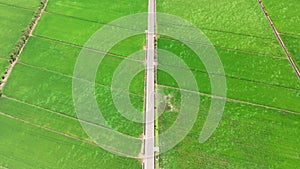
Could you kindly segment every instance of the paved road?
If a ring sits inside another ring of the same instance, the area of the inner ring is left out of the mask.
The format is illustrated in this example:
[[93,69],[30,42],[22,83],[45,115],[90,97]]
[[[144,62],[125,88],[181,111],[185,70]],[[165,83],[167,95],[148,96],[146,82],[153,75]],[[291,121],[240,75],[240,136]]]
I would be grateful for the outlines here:
[[155,168],[154,143],[154,133],[155,135],[154,128],[154,122],[155,118],[154,107],[155,106],[154,102],[155,98],[154,99],[155,87],[155,51],[155,0],[149,0],[148,3],[148,19],[147,42],[147,47],[146,62],[147,60],[146,67],[146,93],[145,110],[145,126],[144,133],[145,137],[144,148],[145,157],[144,162],[144,169],[153,169]]

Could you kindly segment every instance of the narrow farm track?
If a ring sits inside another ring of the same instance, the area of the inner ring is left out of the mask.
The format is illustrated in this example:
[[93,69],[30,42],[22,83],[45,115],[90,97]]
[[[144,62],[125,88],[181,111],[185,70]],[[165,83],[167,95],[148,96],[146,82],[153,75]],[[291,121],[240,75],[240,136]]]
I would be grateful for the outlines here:
[[180,91],[188,92],[197,94],[208,97],[213,98],[224,99],[231,102],[240,103],[254,106],[258,107],[267,108],[265,109],[270,109],[283,112],[285,113],[289,113],[297,115],[300,115],[300,112],[297,112],[283,109],[275,107],[259,104],[245,101],[234,99],[226,97],[226,98],[209,94],[196,91],[194,91],[186,89],[180,89],[176,87],[164,85],[159,84],[156,86],[164,88],[172,89]]
[[31,36],[36,37],[41,39],[48,40],[54,42],[55,42],[66,45],[78,48],[83,49],[90,51],[92,51],[98,53],[105,54],[109,54],[109,55],[124,59],[128,59],[129,60],[138,62],[145,63],[145,60],[141,60],[132,58],[118,54],[113,53],[109,52],[107,52],[100,50],[87,47],[78,45],[71,43],[58,40],[57,40],[50,38],[42,36],[37,35],[33,35]]
[[298,78],[300,81],[300,72],[297,67],[287,48],[284,42],[281,37],[281,36],[272,20],[269,15],[267,11],[267,10],[263,4],[262,0],[258,0],[258,2],[269,23],[273,30],[277,38],[285,52],[288,59]]
[[107,127],[99,124],[95,124],[91,122],[79,119],[75,117],[68,115],[67,115],[63,113],[54,111],[43,107],[32,104],[16,99],[15,98],[4,95],[3,98],[4,98],[20,103],[24,104],[28,106],[43,110],[56,115],[73,120],[78,121],[80,121],[91,125],[94,126],[98,127],[102,129],[109,130],[111,132],[113,132],[124,136],[127,137],[136,139],[136,137],[131,136],[117,131]]
[[0,90],[4,87],[14,67],[18,61],[20,55],[24,49],[24,48],[28,42],[29,39],[32,35],[32,33],[36,27],[41,17],[44,12],[46,7],[47,7],[48,1],[49,0],[46,0],[42,9],[41,9],[39,14],[37,18],[36,18],[34,23],[29,33],[29,37],[21,47],[19,52],[15,60],[11,64],[7,70],[7,73],[5,74],[3,79],[0,85]]
[[[225,47],[222,46],[218,46],[214,45],[214,48],[227,50],[229,51],[233,51],[242,53],[253,54],[266,57],[271,57],[273,58],[286,60],[288,58],[286,58],[282,56],[277,56],[269,54],[262,53],[258,52],[251,51],[238,49]],[[159,37],[161,38],[159,39],[172,40],[180,42],[184,42],[188,44],[194,44],[202,46],[211,46],[210,44],[206,44],[197,42],[184,41],[180,41],[175,39],[163,37]]]

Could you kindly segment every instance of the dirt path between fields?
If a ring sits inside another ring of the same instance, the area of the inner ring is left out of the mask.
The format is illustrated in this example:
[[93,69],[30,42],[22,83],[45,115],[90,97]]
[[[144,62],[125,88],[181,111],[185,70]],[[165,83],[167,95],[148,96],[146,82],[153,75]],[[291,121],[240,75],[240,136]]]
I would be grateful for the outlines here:
[[24,48],[26,45],[29,39],[32,35],[32,34],[36,27],[42,15],[45,11],[46,6],[47,8],[48,0],[46,0],[43,7],[40,11],[39,15],[35,20],[34,24],[31,29],[29,33],[29,37],[25,42],[20,49],[19,53],[16,58],[14,62],[13,60],[13,63],[11,63],[6,72],[0,84],[0,90],[3,89],[12,71],[14,67],[18,61],[18,59],[20,55],[24,49]]
[[297,67],[287,48],[283,40],[282,39],[280,34],[275,26],[268,13],[264,5],[263,4],[262,0],[258,0],[258,4],[259,3],[261,8],[267,19],[275,34],[277,38],[285,52],[288,59],[298,78],[300,81],[300,72]]

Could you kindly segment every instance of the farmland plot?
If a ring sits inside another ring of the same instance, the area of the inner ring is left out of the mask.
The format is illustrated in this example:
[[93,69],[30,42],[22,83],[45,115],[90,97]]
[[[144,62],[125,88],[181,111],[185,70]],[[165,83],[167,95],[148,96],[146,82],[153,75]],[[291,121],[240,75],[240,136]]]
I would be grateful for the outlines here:
[[[300,89],[300,85],[298,81],[294,76],[294,72],[289,63],[285,58],[275,58],[268,56],[264,56],[256,54],[250,53],[240,52],[232,50],[220,49],[216,48],[217,52],[224,67],[226,76],[231,77],[266,83],[268,84],[277,85],[285,87],[295,88]],[[159,38],[158,45],[159,49],[162,49],[170,51],[180,58],[193,70],[201,72],[206,72],[205,66],[202,63],[198,56],[194,52],[181,42],[174,40]],[[297,49],[296,45],[293,49]],[[167,64],[170,66],[177,66],[173,65]]]
[[[10,160],[4,157],[0,162],[0,166],[8,167],[27,168],[31,168],[31,166],[51,166],[56,167],[61,165],[61,168],[71,168],[75,166],[81,168],[125,168],[142,168],[138,160],[120,157],[115,155],[96,146],[89,145],[84,142],[93,142],[86,135],[76,118],[72,96],[72,78],[75,64],[82,47],[85,43],[95,31],[102,27],[103,23],[111,21],[121,16],[140,11],[147,10],[147,3],[143,2],[133,2],[137,6],[132,10],[111,3],[96,1],[92,3],[79,1],[49,1],[49,5],[24,49],[21,55],[18,63],[15,67],[3,91],[3,98],[0,99],[0,112],[4,112],[3,119],[12,116],[22,120],[28,121],[29,125],[21,126],[21,124],[15,124],[16,127],[11,129],[16,132],[22,128],[37,131],[40,129],[36,125],[48,128],[51,130],[60,132],[63,136],[57,136],[57,134],[41,130],[33,135],[19,134],[24,135],[24,140],[34,144],[35,137],[54,138],[41,140],[41,144],[45,144],[50,147],[53,146],[53,150],[45,154],[45,158],[41,158],[38,162],[33,161],[44,151],[48,151],[47,147],[44,149],[40,149],[38,144],[35,151],[27,151],[37,155],[29,158],[23,158],[19,155],[28,149],[21,149],[13,155],[8,155],[8,150],[12,147],[7,147],[2,154],[8,158],[19,159],[19,163],[14,160]],[[143,34],[126,39],[114,46],[104,58],[99,67],[96,80],[96,96],[98,104],[108,124],[112,129],[134,137],[139,137],[143,131],[143,124],[132,122],[123,117],[114,105],[110,89],[114,72],[118,66],[124,61],[126,57],[132,53],[143,49],[145,42],[145,34]],[[144,72],[142,71],[135,77],[130,85],[130,100],[135,107],[141,111],[141,117],[143,109],[144,77]],[[140,60],[130,62],[131,65],[141,64],[144,66],[143,62],[144,58]],[[85,141],[82,142],[66,137],[65,135],[70,135]],[[8,137],[6,142],[10,142],[20,145],[17,141],[13,142]],[[82,12],[83,7],[85,9],[90,8],[89,12]],[[97,55],[100,49],[98,49],[91,53]],[[108,5],[105,11],[98,10]],[[91,162],[98,158],[102,158],[96,162]],[[73,158],[80,158],[77,163]],[[60,161],[60,163],[53,163],[53,161]],[[78,8],[74,9],[76,3]],[[15,108],[10,108],[13,104]],[[121,161],[120,165],[115,165]],[[117,10],[122,12],[114,12]]]
[[28,124],[4,116],[0,116],[0,134],[1,138],[0,147],[0,152],[1,160],[0,165],[7,168],[70,168],[70,166],[75,166],[79,168],[98,168],[98,167],[110,169],[111,168],[139,168],[140,166],[139,162],[133,160],[107,153],[107,152],[95,146],[72,139]]
[[[226,48],[230,48],[255,52],[258,52],[264,54],[278,56],[284,56],[283,51],[278,43],[276,38],[272,32],[272,30],[266,21],[264,15],[258,5],[257,1],[251,1],[239,0],[237,1],[221,0],[216,1],[209,6],[205,0],[189,1],[178,1],[174,0],[164,1],[157,0],[157,8],[158,12],[163,12],[175,15],[184,18],[196,26],[204,32],[215,46]],[[172,21],[164,24],[172,28]]]
[[29,23],[33,16],[33,10],[28,10],[4,5],[0,3],[0,18],[1,16],[0,23],[1,27],[0,36],[0,58],[2,58],[9,59],[9,55],[12,50],[20,37],[23,31]]
[[300,5],[298,2],[290,0],[285,1],[273,0],[275,1],[268,0],[264,0],[263,2],[270,16],[279,32],[280,32],[283,39],[292,57],[296,63],[299,70],[300,66],[300,58],[299,54],[300,54],[299,50],[300,38],[300,27],[299,29],[300,23],[299,25],[300,16],[299,11]]
[[[202,98],[198,119],[193,128],[185,139],[173,149],[159,156],[161,168],[250,168],[254,166],[258,168],[287,168],[300,165],[293,159],[299,155],[298,140],[296,136],[300,132],[298,122],[300,109],[299,105],[300,99],[299,82],[287,60],[285,55],[270,26],[261,10],[257,1],[237,0],[239,1],[220,0],[209,3],[202,0],[190,1],[157,1],[157,10],[182,17],[195,25],[205,33],[215,47],[224,67],[227,84],[227,101],[222,119],[217,129],[209,140],[202,145],[197,141],[209,109],[210,99],[204,96],[211,93],[209,78],[204,66],[195,54],[182,43],[161,35],[158,40],[158,46],[175,54],[189,66],[198,84],[200,94]],[[162,71],[158,71],[158,86],[171,97],[172,109],[166,110],[159,120],[159,130],[161,134],[171,126],[176,119],[180,106],[180,95],[178,90],[173,90],[179,86],[170,75]],[[177,28],[171,21],[158,26],[166,26],[172,28]],[[208,45],[199,43],[195,37],[190,43],[196,45]],[[167,66],[175,68],[176,65],[170,65],[163,63]],[[164,56],[159,55],[158,60]]]
[[127,15],[144,12],[147,12],[147,3],[142,0],[126,0],[128,1],[116,0],[112,2],[104,0],[90,0],[86,2],[79,0],[63,0],[65,1],[58,0],[54,0],[47,6],[47,11],[54,13],[60,14],[73,17],[76,17],[80,19],[88,20],[101,23],[108,23],[114,20]]
[[[193,129],[189,133],[175,148],[165,153],[160,156],[160,164],[165,168],[189,168],[193,169],[202,168],[250,168],[255,165],[259,168],[267,168],[271,167],[278,168],[288,168],[300,165],[299,161],[294,159],[299,155],[299,141],[296,135],[300,135],[299,120],[299,115],[286,113],[279,111],[228,101],[221,121],[215,132],[209,140],[202,144],[198,142],[199,135],[207,116],[210,104],[210,98],[201,95],[200,109],[197,120],[194,125]],[[166,111],[159,119],[160,132],[162,133],[171,126],[176,119],[178,112],[176,111],[180,106],[180,95],[178,90],[165,88],[161,88],[165,94],[169,94],[173,98],[171,102],[175,109]]]

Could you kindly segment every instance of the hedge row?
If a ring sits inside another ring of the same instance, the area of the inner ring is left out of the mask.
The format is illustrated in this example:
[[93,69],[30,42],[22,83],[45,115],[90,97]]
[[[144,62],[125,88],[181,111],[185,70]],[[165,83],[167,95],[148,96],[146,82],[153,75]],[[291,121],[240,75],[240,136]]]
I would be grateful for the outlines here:
[[[33,16],[29,24],[22,32],[22,34],[20,38],[17,42],[13,50],[11,51],[10,56],[10,61],[9,59],[10,64],[14,64],[13,63],[19,55],[22,48],[25,44],[27,40],[28,40],[30,36],[30,32],[33,28],[34,25],[40,14],[42,10],[46,4],[47,0],[41,0],[40,4],[37,10],[35,11]],[[8,67],[1,79],[0,83],[1,85],[1,82],[4,78],[8,71],[7,71],[9,67]],[[1,94],[1,89],[0,92],[0,97],[2,93]],[[2,73],[1,71],[0,73]]]
[[30,23],[26,28],[26,29],[22,31],[22,33],[21,37],[17,42],[14,49],[12,51],[10,55],[10,61],[11,63],[14,62],[20,53],[20,51],[22,47],[26,42],[29,38],[30,31],[32,30],[34,25],[40,14],[42,9],[43,9],[46,3],[46,0],[41,0],[39,8],[34,12],[34,14],[33,18],[32,18]]

